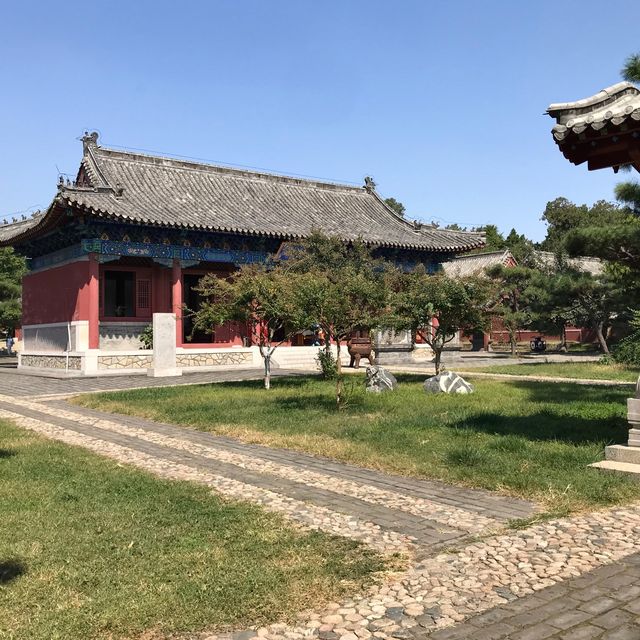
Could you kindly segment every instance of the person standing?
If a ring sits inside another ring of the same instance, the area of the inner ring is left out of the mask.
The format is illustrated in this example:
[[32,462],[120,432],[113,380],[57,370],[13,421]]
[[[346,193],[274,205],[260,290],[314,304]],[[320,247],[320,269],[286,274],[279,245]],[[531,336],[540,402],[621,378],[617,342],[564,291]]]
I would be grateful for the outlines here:
[[14,337],[10,334],[7,335],[6,344],[7,353],[9,356],[13,355]]

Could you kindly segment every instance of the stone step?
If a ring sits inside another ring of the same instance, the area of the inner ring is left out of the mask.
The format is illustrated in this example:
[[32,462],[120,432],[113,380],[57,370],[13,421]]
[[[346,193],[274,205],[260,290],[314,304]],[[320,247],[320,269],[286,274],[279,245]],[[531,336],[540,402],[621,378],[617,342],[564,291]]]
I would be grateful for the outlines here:
[[613,445],[605,447],[605,460],[612,461],[621,462],[640,465],[640,446]]
[[599,461],[588,466],[608,472],[614,472],[627,474],[635,478],[640,482],[640,464],[635,464],[610,460]]

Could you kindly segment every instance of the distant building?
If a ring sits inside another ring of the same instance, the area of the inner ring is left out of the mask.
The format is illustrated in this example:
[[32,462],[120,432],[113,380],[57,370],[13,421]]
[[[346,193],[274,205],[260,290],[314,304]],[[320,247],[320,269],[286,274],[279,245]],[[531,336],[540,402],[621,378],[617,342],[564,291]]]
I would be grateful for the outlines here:
[[[508,267],[517,267],[517,261],[508,249],[457,257],[442,265],[445,274],[451,277],[469,277],[483,275],[487,269],[498,264]],[[448,348],[464,348],[465,343],[470,343],[473,350],[489,349],[490,345],[509,344],[509,335],[498,316],[491,319],[491,327],[489,332],[475,334],[471,336],[460,334],[448,344]],[[569,267],[595,275],[600,275],[604,268],[602,261],[593,257],[566,258]],[[581,344],[590,344],[596,342],[596,336],[591,330],[573,326],[566,326],[566,341]],[[535,251],[535,259],[540,267],[553,267],[557,257],[553,252]],[[530,342],[535,336],[540,336],[540,332],[524,329],[517,333],[518,342]],[[560,342],[561,336],[543,336],[549,342],[555,341]]]

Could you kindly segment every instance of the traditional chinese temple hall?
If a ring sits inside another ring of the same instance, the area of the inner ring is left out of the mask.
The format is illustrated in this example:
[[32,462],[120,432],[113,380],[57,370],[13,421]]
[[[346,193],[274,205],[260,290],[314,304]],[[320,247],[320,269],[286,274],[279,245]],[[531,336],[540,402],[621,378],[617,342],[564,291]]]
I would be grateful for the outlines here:
[[[66,369],[89,375],[146,370],[153,365],[153,351],[142,349],[141,334],[151,322],[153,313],[173,313],[176,317],[177,365],[182,369],[229,366],[252,366],[260,361],[246,327],[234,323],[214,328],[211,333],[194,334],[184,307],[195,308],[199,302],[194,287],[205,273],[227,274],[244,264],[263,262],[280,251],[284,243],[297,241],[317,229],[348,241],[363,238],[379,255],[410,268],[420,263],[433,270],[456,255],[483,246],[482,234],[437,229],[401,218],[384,203],[370,180],[362,187],[263,173],[101,147],[96,132],[83,136],[83,155],[74,183],[59,182],[57,192],[48,209],[20,222],[0,226],[0,246],[10,246],[28,258],[30,270],[23,282],[22,349],[19,366],[35,370]],[[283,366],[305,351],[316,354],[303,333],[289,346],[279,348],[273,358]]]

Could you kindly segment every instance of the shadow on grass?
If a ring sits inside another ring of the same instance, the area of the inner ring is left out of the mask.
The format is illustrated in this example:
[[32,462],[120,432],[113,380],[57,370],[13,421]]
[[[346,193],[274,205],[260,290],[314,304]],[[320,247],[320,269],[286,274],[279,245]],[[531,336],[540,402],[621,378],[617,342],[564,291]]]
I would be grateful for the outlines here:
[[0,459],[4,459],[12,457],[16,455],[16,451],[9,449],[0,448]]
[[0,561],[0,585],[6,584],[14,580],[18,577],[26,573],[26,566],[23,562],[16,560],[8,560],[4,561]]
[[507,416],[494,413],[480,413],[466,418],[459,423],[450,425],[454,428],[503,436],[514,435],[533,441],[557,441],[577,445],[604,443],[610,444],[626,442],[628,434],[627,426],[624,420],[614,418],[607,420],[597,418],[560,416],[546,411],[541,411],[525,416]]
[[592,403],[620,403],[622,407],[626,407],[626,397],[633,397],[633,392],[630,388],[592,385],[584,385],[572,383],[556,383],[528,381],[508,381],[515,388],[527,391],[529,401],[560,404],[587,402]]

